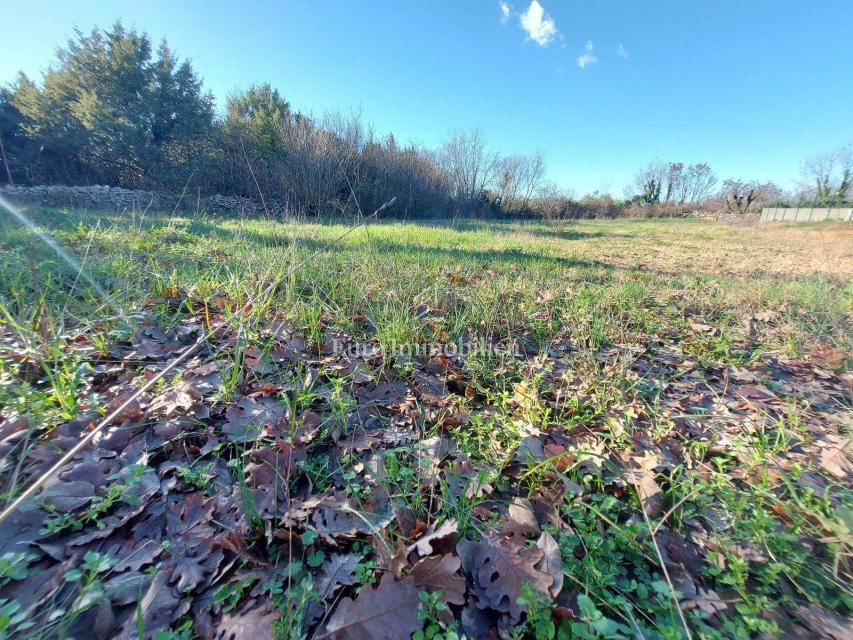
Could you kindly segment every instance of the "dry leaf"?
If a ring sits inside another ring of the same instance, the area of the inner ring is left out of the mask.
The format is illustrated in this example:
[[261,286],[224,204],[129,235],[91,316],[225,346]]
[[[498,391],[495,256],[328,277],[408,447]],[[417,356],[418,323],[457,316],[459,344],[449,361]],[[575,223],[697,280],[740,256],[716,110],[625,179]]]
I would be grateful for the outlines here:
[[396,582],[391,574],[385,574],[377,587],[365,586],[355,599],[344,598],[338,605],[326,626],[325,633],[319,637],[328,637],[334,640],[392,640],[408,638],[423,625],[418,616],[419,597],[417,587],[412,577]]
[[650,518],[658,516],[662,512],[663,498],[663,493],[654,478],[654,472],[649,470],[640,468],[626,472],[626,479],[634,485],[637,491],[646,514]]
[[550,575],[553,580],[552,584],[549,588],[550,595],[556,599],[562,589],[564,578],[561,555],[558,544],[551,534],[546,531],[541,534],[536,546],[543,552],[543,558],[536,568]]
[[811,360],[819,365],[832,370],[841,368],[846,362],[850,355],[845,350],[824,345],[820,345],[811,352]]
[[810,604],[808,607],[802,606],[796,609],[796,613],[811,630],[823,637],[833,640],[853,640],[853,625],[851,625],[851,621],[828,611],[814,604]]
[[819,455],[819,463],[822,468],[829,473],[834,476],[841,479],[847,478],[853,475],[853,464],[848,453],[851,447],[852,440],[845,440],[843,437],[829,437],[829,446],[821,447]]
[[553,583],[552,576],[536,568],[544,555],[542,551],[535,547],[523,547],[512,545],[499,546],[496,542],[485,540],[478,542],[463,540],[456,546],[465,571],[473,583],[473,589],[478,598],[481,607],[487,607],[503,612],[507,612],[516,620],[525,610],[525,606],[517,603],[523,585],[528,582],[533,590],[547,595]]
[[321,567],[320,574],[315,581],[315,590],[319,594],[321,599],[325,598],[334,592],[339,585],[352,585],[357,584],[356,571],[359,560],[359,556],[352,554],[333,554]]
[[411,575],[419,589],[424,589],[431,592],[438,590],[442,593],[441,599],[448,604],[463,605],[465,601],[466,584],[464,579],[458,572],[461,565],[461,559],[450,554],[445,555],[425,558],[416,563],[412,570]]
[[509,518],[523,529],[534,532],[538,532],[540,528],[531,502],[525,498],[519,497],[515,497],[509,506],[508,511]]
[[[428,556],[435,552],[432,546],[433,543],[438,543],[446,539],[451,538],[455,539],[458,527],[455,520],[447,520],[437,528],[431,526],[424,535],[416,542],[408,547],[407,553],[411,553],[415,548],[418,552],[419,556]],[[450,540],[448,544],[452,545],[454,540]]]

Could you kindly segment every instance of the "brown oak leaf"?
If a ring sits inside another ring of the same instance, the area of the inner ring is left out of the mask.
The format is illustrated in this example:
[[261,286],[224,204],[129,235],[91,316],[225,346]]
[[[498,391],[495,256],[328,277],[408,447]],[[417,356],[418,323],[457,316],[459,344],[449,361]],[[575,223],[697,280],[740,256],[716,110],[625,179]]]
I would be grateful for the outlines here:
[[828,611],[814,604],[807,606],[801,606],[796,609],[796,613],[811,630],[823,637],[829,638],[833,640],[853,640],[853,632],[851,628],[850,620]]
[[223,614],[218,626],[219,636],[222,640],[274,640],[276,636],[272,626],[280,617],[280,613],[253,600],[239,612],[231,612]]
[[508,613],[516,620],[525,610],[525,606],[517,603],[523,585],[528,582],[532,589],[547,595],[553,583],[552,576],[536,568],[544,555],[542,551],[535,547],[522,547],[510,544],[501,545],[497,542],[486,540],[478,542],[463,540],[456,546],[465,572],[472,581],[473,591],[478,597],[480,607]]
[[411,575],[417,587],[431,592],[440,591],[442,600],[446,603],[458,605],[464,605],[466,586],[465,579],[458,573],[462,561],[454,555],[447,554],[445,555],[425,558],[416,563],[412,570]]
[[222,431],[231,442],[250,442],[256,440],[261,434],[265,425],[272,425],[284,414],[284,406],[275,399],[263,398],[244,398],[228,408],[225,414],[227,421],[223,426]]
[[638,493],[644,510],[647,516],[654,517],[661,513],[663,504],[663,493],[660,487],[654,479],[654,472],[647,469],[641,468],[632,470],[626,472],[626,479],[634,485]]
[[[455,538],[458,528],[457,524],[455,520],[447,520],[437,528],[433,527],[428,528],[426,533],[413,544],[408,547],[407,553],[412,553],[416,548],[420,557],[431,555],[435,550],[432,545],[440,542],[448,538]],[[451,539],[450,546],[454,542]]]
[[401,581],[397,581],[389,574],[385,574],[377,587],[366,586],[355,599],[343,599],[327,623],[326,632],[319,637],[327,637],[333,640],[395,640],[409,637],[422,626],[417,612],[419,606],[418,589],[413,578],[409,577]]
[[853,452],[853,446],[851,446],[851,441],[839,436],[831,436],[827,446],[821,448],[819,455],[819,464],[826,471],[835,477],[843,479],[853,476],[853,463],[851,463],[850,452]]
[[355,554],[334,554],[322,565],[320,574],[315,581],[315,589],[321,598],[325,598],[334,592],[339,585],[353,585],[357,583],[356,570],[360,558]]

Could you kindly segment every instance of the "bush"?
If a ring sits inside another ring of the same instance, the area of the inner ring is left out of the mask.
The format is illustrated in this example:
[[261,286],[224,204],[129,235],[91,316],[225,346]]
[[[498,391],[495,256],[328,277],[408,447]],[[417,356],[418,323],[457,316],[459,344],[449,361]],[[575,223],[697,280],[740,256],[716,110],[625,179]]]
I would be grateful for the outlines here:
[[705,208],[697,205],[669,203],[665,203],[645,204],[638,201],[634,201],[627,205],[623,212],[623,217],[638,218],[679,218],[686,217],[696,212],[705,210]]
[[608,195],[591,194],[583,196],[579,201],[569,196],[552,193],[532,200],[529,207],[531,214],[548,219],[577,219],[616,218],[622,216],[625,210],[625,203],[617,200]]

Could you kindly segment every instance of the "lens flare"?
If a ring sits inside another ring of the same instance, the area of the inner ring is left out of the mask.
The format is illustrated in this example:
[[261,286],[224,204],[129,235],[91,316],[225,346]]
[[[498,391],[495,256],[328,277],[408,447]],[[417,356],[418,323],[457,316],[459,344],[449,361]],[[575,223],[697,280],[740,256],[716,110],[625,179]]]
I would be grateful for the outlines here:
[[88,274],[80,263],[66,251],[51,237],[38,228],[36,224],[4,197],[0,194],[0,205],[22,224],[47,245],[64,261],[78,273],[119,316],[124,316],[122,309],[116,304],[111,296]]

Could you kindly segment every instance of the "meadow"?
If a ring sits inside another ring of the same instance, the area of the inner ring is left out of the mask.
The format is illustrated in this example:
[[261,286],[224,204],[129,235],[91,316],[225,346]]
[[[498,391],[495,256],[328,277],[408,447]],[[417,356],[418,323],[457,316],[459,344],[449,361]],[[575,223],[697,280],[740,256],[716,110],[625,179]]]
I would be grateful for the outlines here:
[[[425,222],[274,220],[29,208],[32,228],[0,215],[0,496],[7,505],[81,437],[186,349],[194,353],[126,407],[38,495],[0,525],[0,637],[153,637],[398,638],[652,638],[843,637],[853,603],[850,560],[853,531],[850,448],[853,230],[849,225],[728,225],[702,220],[491,221],[463,219]],[[34,229],[56,241],[77,265],[60,257]]]

